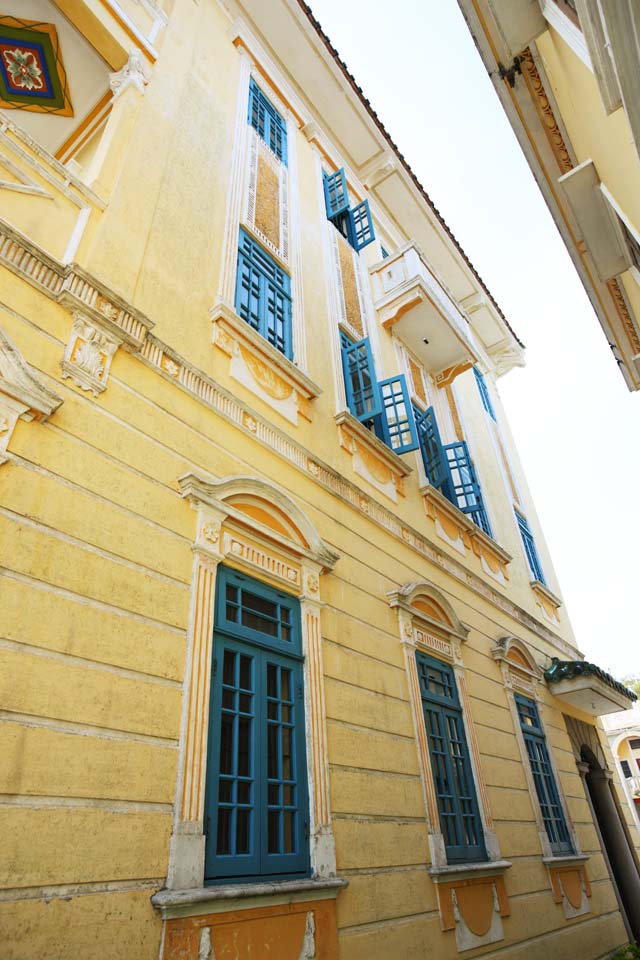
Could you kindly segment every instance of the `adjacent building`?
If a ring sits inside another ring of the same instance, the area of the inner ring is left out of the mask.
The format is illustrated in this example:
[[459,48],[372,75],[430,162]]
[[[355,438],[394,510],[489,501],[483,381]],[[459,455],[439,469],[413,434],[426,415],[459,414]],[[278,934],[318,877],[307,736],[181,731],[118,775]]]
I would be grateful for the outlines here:
[[640,888],[631,809],[611,774],[616,767],[597,717],[629,707],[635,695],[580,656],[500,400],[498,380],[523,358],[523,346],[306,5],[298,0],[4,0],[0,12],[0,706],[2,710],[0,932],[3,960],[264,960],[345,960],[476,956],[600,959],[640,933]]
[[640,6],[633,0],[458,0],[493,84],[582,281],[629,390],[640,390]]
[[640,831],[640,707],[637,701],[630,710],[605,716],[603,720],[605,730],[621,781],[624,786],[628,802],[638,829]]

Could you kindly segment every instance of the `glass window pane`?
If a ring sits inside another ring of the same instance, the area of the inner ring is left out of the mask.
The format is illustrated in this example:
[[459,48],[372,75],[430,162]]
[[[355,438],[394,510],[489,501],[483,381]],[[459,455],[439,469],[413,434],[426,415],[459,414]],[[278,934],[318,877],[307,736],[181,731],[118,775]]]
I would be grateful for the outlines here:
[[251,658],[246,656],[240,656],[240,674],[239,685],[242,690],[252,690],[251,665]]
[[292,731],[290,727],[283,727],[281,736],[282,750],[282,774],[283,778],[288,780],[292,778],[292,756],[291,752],[292,748]]
[[217,851],[218,855],[229,855],[231,852],[231,828],[232,812],[230,809],[220,808],[218,812]]
[[236,854],[247,854],[250,852],[249,845],[249,834],[251,811],[245,808],[241,808],[237,810],[236,817]]
[[267,669],[267,693],[268,697],[278,697],[278,668],[272,664],[268,664]]
[[236,653],[225,649],[223,661],[223,684],[234,686],[235,682],[235,669]]
[[237,786],[237,802],[240,804],[249,804],[251,801],[251,783],[248,781],[238,781]]
[[220,773],[233,773],[233,732],[234,720],[232,715],[227,713],[222,713],[220,749]]
[[279,745],[279,738],[278,734],[279,728],[277,724],[269,724],[268,729],[268,755],[267,759],[268,773],[268,777],[275,779],[279,777],[278,747]]
[[277,811],[269,811],[268,816],[268,853],[280,853],[280,813]]
[[240,717],[238,721],[238,766],[237,773],[241,776],[247,776],[251,774],[250,763],[250,742],[252,722],[251,718]]
[[283,811],[283,839],[284,853],[291,853],[295,852],[295,820],[296,814],[292,811]]

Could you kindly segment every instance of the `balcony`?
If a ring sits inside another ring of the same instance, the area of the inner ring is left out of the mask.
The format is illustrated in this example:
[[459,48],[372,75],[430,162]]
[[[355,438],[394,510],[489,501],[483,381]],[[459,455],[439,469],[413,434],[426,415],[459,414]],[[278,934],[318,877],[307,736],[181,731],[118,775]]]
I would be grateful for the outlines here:
[[554,657],[551,666],[546,670],[544,675],[552,693],[555,697],[595,717],[630,709],[633,702],[637,699],[636,694],[606,672],[595,665],[586,661],[562,661]]
[[474,364],[478,356],[478,349],[467,318],[429,267],[415,244],[411,243],[401,248],[393,255],[374,265],[371,269],[374,303],[382,325],[389,329],[409,347],[438,382],[443,380],[455,369],[460,372]]
[[640,801],[640,776],[635,776],[630,778],[626,778],[624,782],[626,783],[627,787],[632,798],[636,801]]

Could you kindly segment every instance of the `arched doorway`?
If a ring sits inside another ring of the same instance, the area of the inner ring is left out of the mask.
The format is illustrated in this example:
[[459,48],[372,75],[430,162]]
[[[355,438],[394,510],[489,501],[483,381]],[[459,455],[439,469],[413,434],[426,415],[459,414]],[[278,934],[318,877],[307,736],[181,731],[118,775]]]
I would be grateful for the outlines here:
[[611,774],[606,768],[601,749],[597,750],[598,757],[590,745],[583,743],[580,747],[580,761],[578,765],[584,780],[605,855],[627,925],[634,938],[640,941],[640,875],[611,786]]

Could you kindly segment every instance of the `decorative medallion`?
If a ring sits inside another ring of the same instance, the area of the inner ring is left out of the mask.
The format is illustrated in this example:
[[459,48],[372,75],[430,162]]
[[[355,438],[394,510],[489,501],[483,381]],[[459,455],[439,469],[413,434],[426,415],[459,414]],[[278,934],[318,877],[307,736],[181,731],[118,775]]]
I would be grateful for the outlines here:
[[6,15],[0,15],[0,108],[25,110],[33,112],[70,116],[74,116],[55,25],[36,21],[26,20]]

